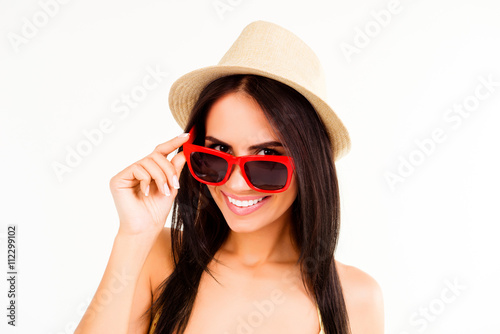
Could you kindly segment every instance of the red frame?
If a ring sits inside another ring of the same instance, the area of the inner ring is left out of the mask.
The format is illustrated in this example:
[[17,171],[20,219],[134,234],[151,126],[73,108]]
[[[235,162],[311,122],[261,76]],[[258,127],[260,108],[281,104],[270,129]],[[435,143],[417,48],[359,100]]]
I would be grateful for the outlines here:
[[[249,155],[236,157],[230,154],[202,146],[192,144],[195,138],[195,132],[194,127],[190,131],[190,138],[183,146],[183,151],[186,158],[186,161],[192,176],[198,181],[208,185],[218,186],[224,184],[229,178],[232,172],[233,165],[238,165],[245,180],[251,189],[261,192],[272,193],[278,193],[287,190],[291,182],[293,172],[295,168],[292,158],[288,156],[264,155]],[[246,174],[243,165],[249,161],[270,161],[282,163],[287,167],[287,181],[283,188],[276,190],[263,190],[256,187],[251,183]],[[222,181],[216,183],[204,181],[195,175],[191,165],[190,155],[194,152],[200,152],[214,155],[222,158],[228,162],[228,169]]]

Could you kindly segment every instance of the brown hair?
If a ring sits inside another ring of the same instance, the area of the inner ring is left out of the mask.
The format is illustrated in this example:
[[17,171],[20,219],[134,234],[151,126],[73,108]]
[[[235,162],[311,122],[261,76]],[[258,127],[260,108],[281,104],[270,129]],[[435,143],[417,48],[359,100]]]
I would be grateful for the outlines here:
[[[293,239],[300,250],[299,263],[302,274],[302,281],[307,291],[317,301],[326,334],[350,334],[348,317],[334,257],[340,230],[340,204],[338,184],[331,146],[326,130],[321,120],[308,100],[292,88],[272,79],[254,75],[233,75],[214,80],[201,93],[193,109],[185,131],[195,126],[197,130],[195,144],[204,145],[205,123],[208,112],[215,101],[231,92],[243,92],[254,98],[258,102],[288,153],[294,160],[298,194],[292,206],[293,217],[292,228]],[[155,333],[182,333],[186,328],[198,289],[201,276],[204,270],[213,277],[207,266],[228,236],[229,228],[221,212],[211,196],[207,186],[195,180],[185,165],[180,176],[180,182],[183,186],[179,190],[174,204],[172,226],[172,247],[175,269],[158,288],[159,296],[150,309],[154,315],[160,313]]]

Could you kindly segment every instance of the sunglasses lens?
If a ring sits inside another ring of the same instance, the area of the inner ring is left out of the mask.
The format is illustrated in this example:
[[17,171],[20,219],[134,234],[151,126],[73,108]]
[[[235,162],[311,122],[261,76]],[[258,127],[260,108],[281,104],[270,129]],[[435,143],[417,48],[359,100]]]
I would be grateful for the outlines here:
[[197,152],[192,152],[191,155],[191,166],[196,176],[203,180],[207,182],[213,183],[217,183],[222,181],[227,172],[228,164],[226,160],[220,157],[213,155],[205,153]]
[[286,165],[278,162],[266,161],[249,161],[244,164],[245,173],[252,184],[257,188],[264,190],[277,190],[281,189],[286,185],[288,172]]

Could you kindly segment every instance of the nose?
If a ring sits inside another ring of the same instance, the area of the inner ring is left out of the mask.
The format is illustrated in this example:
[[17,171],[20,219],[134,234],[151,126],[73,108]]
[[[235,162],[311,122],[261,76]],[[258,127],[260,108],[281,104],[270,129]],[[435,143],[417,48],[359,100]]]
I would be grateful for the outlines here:
[[233,165],[230,176],[225,184],[226,186],[227,187],[235,192],[242,191],[247,191],[251,189],[248,185],[245,179],[242,174],[242,172],[239,166],[237,165]]

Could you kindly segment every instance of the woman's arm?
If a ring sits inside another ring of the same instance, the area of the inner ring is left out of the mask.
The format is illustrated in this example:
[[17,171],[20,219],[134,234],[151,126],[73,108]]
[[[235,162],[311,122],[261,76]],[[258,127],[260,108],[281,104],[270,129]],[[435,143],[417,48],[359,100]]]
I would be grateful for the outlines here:
[[148,271],[143,271],[143,267],[157,237],[161,234],[179,188],[178,177],[185,163],[185,158],[183,152],[177,153],[170,162],[166,157],[188,140],[188,134],[183,134],[157,146],[151,154],[126,168],[110,180],[110,187],[115,205],[117,209],[120,222],[119,230],[115,238],[109,260],[103,276],[95,295],[75,332],[79,334],[97,334],[101,333],[126,334],[129,329],[129,323],[135,323],[136,319],[131,319],[134,297],[137,285],[140,283],[138,299],[144,303],[143,295],[147,293],[149,277]]
[[170,276],[174,269],[173,259],[171,256],[171,228],[165,227],[156,240],[147,258],[139,277],[135,291],[131,313],[129,321],[128,333],[132,334],[143,333],[148,333],[150,329],[151,317],[150,313],[143,317],[144,313],[148,310],[153,302],[159,295],[157,288],[166,278]]
[[[129,325],[131,311],[132,311],[134,295],[140,275],[146,259],[157,236],[150,233],[135,235],[126,235],[118,233],[115,238],[109,260],[101,282],[75,333],[76,334],[93,333],[91,334],[106,333],[127,333]],[[148,279],[141,280],[143,284],[149,284],[149,277],[145,277]],[[144,292],[144,286],[140,289]]]

